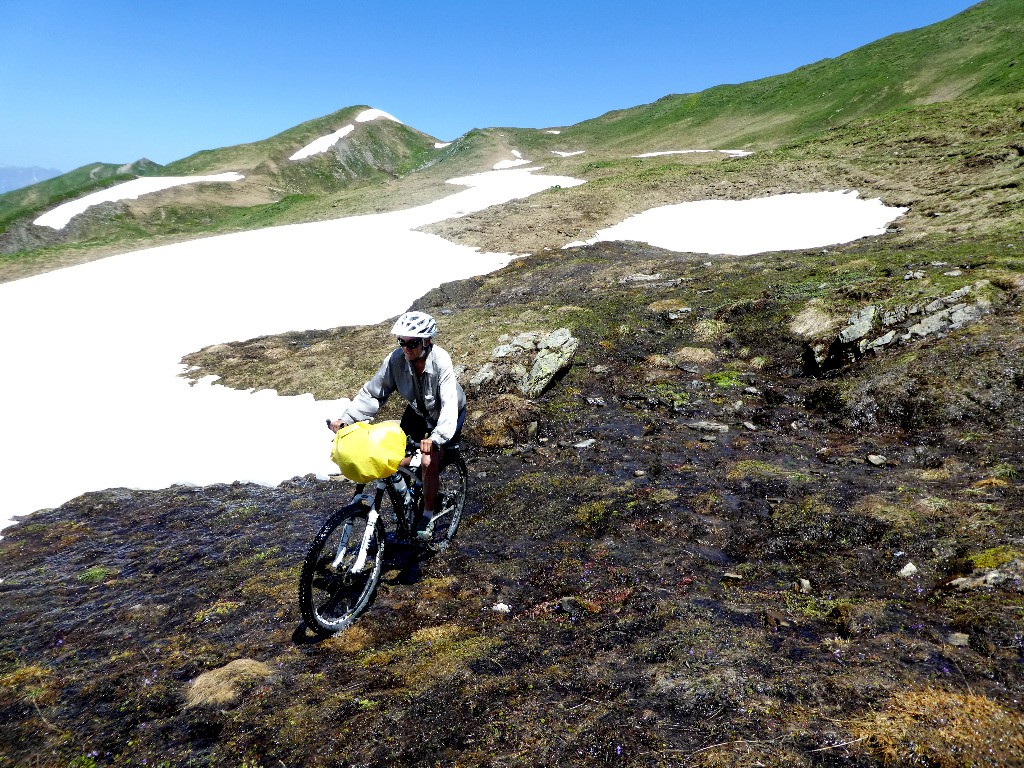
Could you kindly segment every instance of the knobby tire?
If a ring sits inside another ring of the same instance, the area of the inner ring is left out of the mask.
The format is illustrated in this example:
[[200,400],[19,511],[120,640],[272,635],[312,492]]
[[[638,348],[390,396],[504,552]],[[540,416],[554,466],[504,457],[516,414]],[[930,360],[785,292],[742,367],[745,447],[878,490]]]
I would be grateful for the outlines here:
[[425,545],[427,549],[436,552],[444,551],[448,547],[458,528],[465,505],[468,480],[468,473],[466,465],[460,454],[456,453],[450,458],[446,456],[439,474],[439,485],[438,489],[441,508],[437,516],[438,522],[433,531],[432,537]]
[[[347,628],[372,601],[380,579],[385,543],[383,522],[378,518],[364,566],[357,575],[351,572],[351,567],[356,561],[364,532],[368,523],[369,508],[357,502],[344,507],[329,518],[313,540],[303,564],[299,582],[299,603],[303,619],[308,627],[318,634],[325,635],[333,634]],[[340,547],[345,547],[344,556],[336,568],[330,567]]]

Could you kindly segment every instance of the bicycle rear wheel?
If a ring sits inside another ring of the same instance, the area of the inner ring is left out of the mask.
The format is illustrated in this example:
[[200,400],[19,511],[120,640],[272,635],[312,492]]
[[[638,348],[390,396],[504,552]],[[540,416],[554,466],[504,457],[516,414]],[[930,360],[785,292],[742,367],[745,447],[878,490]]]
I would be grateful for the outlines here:
[[369,509],[361,503],[354,503],[343,508],[329,518],[313,540],[305,559],[299,581],[299,603],[302,616],[307,626],[319,635],[330,635],[348,627],[371,602],[380,578],[385,543],[384,530],[381,520],[377,519],[369,532]]
[[448,547],[458,528],[464,508],[468,482],[468,470],[460,454],[452,452],[455,455],[446,456],[439,474],[438,496],[440,509],[434,516],[435,521],[431,539],[424,543],[427,549],[437,552],[442,551]]

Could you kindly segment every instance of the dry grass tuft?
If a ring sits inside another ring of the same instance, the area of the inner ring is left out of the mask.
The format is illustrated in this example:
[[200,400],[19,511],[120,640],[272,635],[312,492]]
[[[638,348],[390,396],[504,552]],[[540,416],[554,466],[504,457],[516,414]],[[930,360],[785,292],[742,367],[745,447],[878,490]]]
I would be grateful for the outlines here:
[[242,686],[263,681],[272,675],[272,669],[263,663],[252,659],[237,659],[223,667],[204,673],[191,682],[187,693],[186,708],[231,705],[238,701]]
[[376,639],[371,633],[364,628],[357,625],[349,628],[325,640],[322,645],[325,649],[350,654],[355,654],[374,647]]
[[902,692],[892,697],[884,711],[868,713],[853,723],[853,730],[861,745],[881,758],[886,765],[927,765],[939,768],[966,768],[976,766],[999,766],[1020,765],[1024,759],[1024,716],[980,695],[955,693],[936,688],[928,688]]

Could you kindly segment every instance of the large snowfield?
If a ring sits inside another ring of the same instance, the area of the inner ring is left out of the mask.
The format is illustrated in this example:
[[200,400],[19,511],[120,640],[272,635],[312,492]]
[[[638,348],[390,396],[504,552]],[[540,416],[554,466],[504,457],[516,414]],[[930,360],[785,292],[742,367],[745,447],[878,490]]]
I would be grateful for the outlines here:
[[[518,167],[523,158],[516,155],[496,170],[449,181],[465,188],[433,203],[408,210],[225,235],[132,252],[0,285],[0,346],[5,372],[0,383],[0,467],[0,528],[37,509],[56,506],[84,492],[114,487],[161,488],[176,483],[205,484],[238,480],[274,485],[296,475],[334,472],[328,457],[332,437],[323,420],[339,415],[340,403],[315,401],[312,396],[282,397],[272,391],[238,392],[205,379],[192,386],[182,377],[181,356],[211,344],[282,332],[381,322],[404,311],[416,298],[440,283],[494,271],[514,257],[508,254],[480,252],[413,229],[559,186],[567,188],[584,182]],[[740,202],[690,203],[637,215],[593,238],[641,240],[679,251],[738,254],[825,246],[880,233],[905,210],[859,199],[855,193],[828,192]]]

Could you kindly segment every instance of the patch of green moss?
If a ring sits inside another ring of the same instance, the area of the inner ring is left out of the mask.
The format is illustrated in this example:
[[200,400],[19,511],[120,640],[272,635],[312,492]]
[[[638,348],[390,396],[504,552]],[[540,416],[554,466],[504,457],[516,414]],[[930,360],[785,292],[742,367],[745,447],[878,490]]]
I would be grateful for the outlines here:
[[727,471],[726,476],[728,480],[771,479],[785,479],[800,482],[810,482],[811,478],[806,474],[765,462],[751,459],[734,462]]
[[662,382],[653,385],[650,390],[652,395],[663,405],[670,408],[677,409],[689,402],[690,398],[690,394],[681,387],[670,383]]
[[744,382],[739,372],[732,370],[725,370],[708,374],[703,377],[705,381],[719,388],[729,388],[743,386]]
[[599,533],[606,529],[615,514],[608,500],[597,500],[580,504],[573,516],[576,523],[583,532],[591,534]]
[[990,570],[995,569],[1011,561],[1023,558],[1022,554],[1008,545],[998,546],[970,556],[970,561],[974,568],[978,570]]
[[78,575],[78,580],[83,583],[92,584],[99,583],[107,580],[118,572],[115,569],[103,566],[93,566]]

